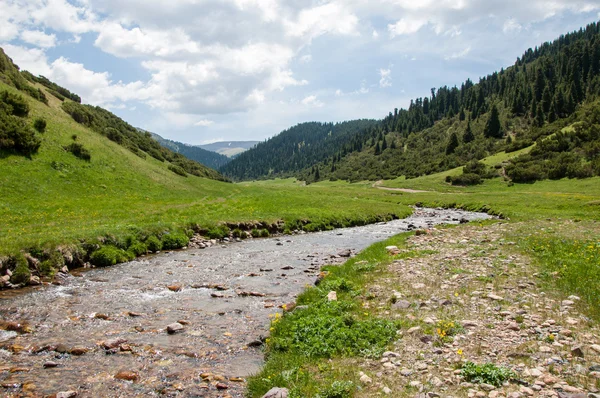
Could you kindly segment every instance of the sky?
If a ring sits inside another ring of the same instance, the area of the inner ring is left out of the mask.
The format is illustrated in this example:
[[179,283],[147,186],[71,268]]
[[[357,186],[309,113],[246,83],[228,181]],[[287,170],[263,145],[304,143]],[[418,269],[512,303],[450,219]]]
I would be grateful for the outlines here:
[[476,82],[483,76],[511,65],[528,49],[600,19],[600,0],[220,0],[0,0],[0,45],[20,68],[44,76],[81,96],[82,102],[107,108],[133,125],[178,141],[194,144],[233,140],[263,140],[299,123],[310,121],[334,122],[362,118],[382,118],[395,108],[406,108],[412,98],[427,96],[433,87],[459,85],[468,78]]

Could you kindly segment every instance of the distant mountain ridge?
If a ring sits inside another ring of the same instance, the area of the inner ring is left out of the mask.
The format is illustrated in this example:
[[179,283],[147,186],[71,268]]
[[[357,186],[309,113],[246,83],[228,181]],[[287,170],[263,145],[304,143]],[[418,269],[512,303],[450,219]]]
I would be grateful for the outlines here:
[[232,160],[230,158],[215,151],[207,150],[200,147],[167,139],[155,133],[150,132],[153,138],[160,144],[165,147],[190,159],[216,170],[224,166]]
[[197,147],[210,151],[215,152],[228,157],[228,158],[232,158],[252,148],[261,141],[221,141],[213,143],[204,145],[200,145]]

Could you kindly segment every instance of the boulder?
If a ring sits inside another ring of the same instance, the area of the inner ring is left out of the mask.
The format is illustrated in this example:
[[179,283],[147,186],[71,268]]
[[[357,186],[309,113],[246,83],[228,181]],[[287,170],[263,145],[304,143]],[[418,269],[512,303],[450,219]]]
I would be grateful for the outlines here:
[[289,394],[289,393],[288,389],[284,388],[274,387],[265,394],[262,398],[287,398]]

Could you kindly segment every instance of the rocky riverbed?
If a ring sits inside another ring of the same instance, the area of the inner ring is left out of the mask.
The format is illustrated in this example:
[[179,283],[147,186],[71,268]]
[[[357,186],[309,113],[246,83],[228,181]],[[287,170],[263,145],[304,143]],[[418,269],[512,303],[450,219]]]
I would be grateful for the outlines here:
[[0,396],[39,397],[54,395],[58,397],[199,396],[243,396],[246,377],[259,369],[263,361],[261,343],[268,333],[269,317],[286,305],[292,306],[296,297],[306,286],[314,283],[322,265],[340,262],[371,244],[403,231],[434,226],[441,223],[458,223],[490,217],[484,214],[451,210],[417,209],[412,217],[387,223],[333,231],[220,244],[207,248],[163,253],[106,269],[83,270],[62,276],[60,284],[0,292]]

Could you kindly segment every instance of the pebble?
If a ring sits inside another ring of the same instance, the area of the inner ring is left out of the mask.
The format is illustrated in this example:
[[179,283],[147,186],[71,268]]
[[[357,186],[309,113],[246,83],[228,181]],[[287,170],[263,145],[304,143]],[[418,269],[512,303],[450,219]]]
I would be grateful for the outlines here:
[[492,293],[491,293],[487,295],[488,298],[494,301],[500,301],[504,300],[504,298],[500,296],[496,295]]
[[371,384],[373,379],[365,374],[363,374],[359,379],[361,383],[366,384]]
[[48,361],[43,364],[43,368],[54,368],[59,366],[58,362]]
[[590,346],[590,349],[596,352],[596,353],[600,353],[600,345],[595,344]]
[[284,388],[274,387],[265,394],[262,398],[288,398],[289,393],[288,389]]
[[75,391],[62,391],[64,392],[60,392],[56,393],[56,398],[72,398],[77,397],[78,393]]
[[129,381],[136,381],[139,379],[139,375],[135,372],[131,371],[123,370],[117,373],[114,377],[116,379],[124,380]]
[[386,395],[390,395],[392,392],[392,390],[386,386],[385,385],[382,389],[382,392]]
[[334,291],[330,291],[327,296],[328,301],[337,301],[337,293]]
[[174,334],[180,332],[181,332],[184,330],[184,326],[181,324],[177,322],[174,323],[170,324],[166,327],[166,329],[168,334]]

